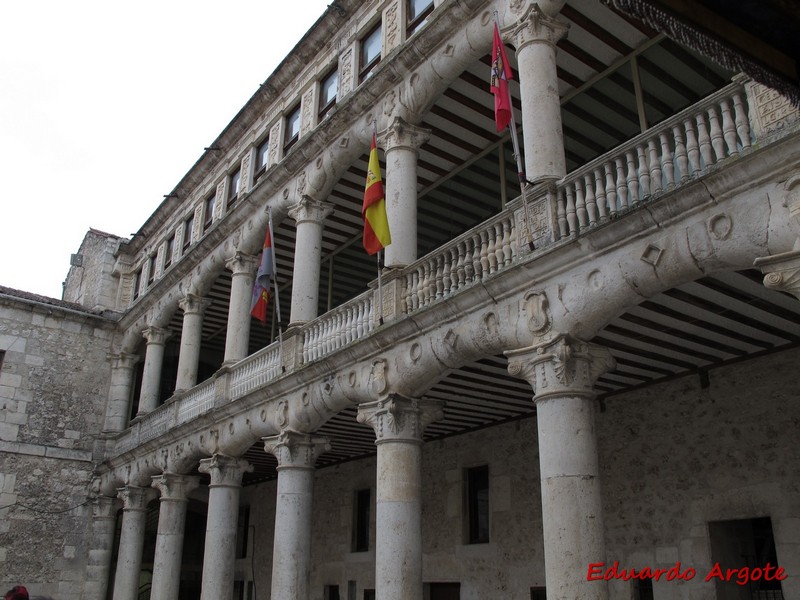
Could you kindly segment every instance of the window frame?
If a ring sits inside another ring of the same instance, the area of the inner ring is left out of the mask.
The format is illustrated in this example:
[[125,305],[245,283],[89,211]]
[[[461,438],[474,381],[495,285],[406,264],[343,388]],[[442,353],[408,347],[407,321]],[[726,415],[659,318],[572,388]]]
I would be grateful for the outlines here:
[[[270,140],[268,135],[256,147],[256,170],[254,176],[254,181],[258,181],[260,178],[266,171],[269,165],[269,154]],[[262,155],[264,159],[262,164],[259,160]]]
[[[359,43],[359,84],[369,77],[377,65],[381,62],[383,49],[382,44],[382,22],[379,20],[365,35],[360,38]],[[380,47],[376,56],[371,59],[368,63],[364,64],[365,60],[364,50],[366,47],[364,42],[371,38],[377,33]]]
[[156,276],[157,258],[157,252],[156,252],[148,256],[147,262],[148,266],[147,287],[149,288],[155,281]]
[[433,0],[431,0],[428,6],[420,12],[420,14],[412,18],[412,9],[414,4],[414,0],[407,0],[406,6],[408,18],[406,26],[407,37],[411,36],[419,30],[426,23],[428,16],[435,10],[435,4]]
[[[336,105],[338,98],[339,76],[338,65],[334,65],[331,69],[328,70],[324,76],[319,79],[319,91],[320,89],[319,99],[318,116],[320,120],[324,118],[329,111]],[[335,77],[335,81],[334,86],[335,90],[332,99],[323,104],[324,97],[322,92],[326,89],[325,84]]]
[[[490,507],[490,474],[488,465],[480,465],[466,469],[464,478],[465,488],[465,501],[466,505],[465,516],[465,543],[470,545],[487,543],[491,540]],[[485,531],[483,525],[485,519]]]
[[142,266],[133,273],[133,288],[132,299],[135,300],[139,298],[141,294],[142,270]]
[[[298,102],[291,110],[287,112],[284,121],[285,126],[284,137],[284,154],[286,154],[297,142],[299,140],[301,127],[301,104]],[[297,130],[290,138],[290,124],[294,122],[296,116]]]
[[228,193],[227,206],[228,210],[238,199],[241,188],[241,167],[237,167],[228,177]]
[[203,232],[206,232],[210,228],[214,221],[214,213],[216,209],[216,189],[204,200],[204,209]]
[[192,245],[193,235],[194,231],[195,215],[194,211],[190,215],[185,218],[183,222],[184,226],[182,244],[182,251],[184,251]]
[[172,264],[175,245],[175,235],[174,233],[169,237],[168,237],[165,243],[164,250],[164,271]]

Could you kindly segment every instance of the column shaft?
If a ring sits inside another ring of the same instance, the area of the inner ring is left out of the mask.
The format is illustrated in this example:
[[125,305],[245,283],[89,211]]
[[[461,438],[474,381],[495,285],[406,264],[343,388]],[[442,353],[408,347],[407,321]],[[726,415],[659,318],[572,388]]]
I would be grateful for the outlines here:
[[91,547],[89,552],[86,571],[85,600],[106,600],[109,583],[112,554],[115,531],[117,502],[115,498],[101,496],[94,499],[94,511],[92,525]]
[[236,535],[240,492],[242,476],[245,471],[253,469],[246,461],[216,454],[213,458],[200,460],[200,471],[211,475],[203,566],[201,600],[231,600],[233,592]]
[[112,363],[111,381],[109,388],[109,395],[105,418],[104,427],[104,432],[120,432],[126,428],[130,417],[131,401],[134,366],[138,357],[130,354],[122,353],[110,356]]
[[321,254],[322,250],[322,235],[324,218],[333,212],[333,206],[327,203],[319,202],[307,196],[303,196],[298,204],[291,209],[289,215],[297,222],[296,233],[295,258],[293,274],[290,324],[301,324],[317,317]]
[[250,328],[250,309],[254,279],[254,272],[256,265],[256,257],[238,253],[225,264],[233,272],[232,276],[224,359],[224,363],[233,363],[244,358],[248,355],[248,348]]
[[210,300],[192,295],[188,295],[178,303],[184,312],[176,384],[176,392],[180,390],[188,390],[196,385],[202,338],[202,327],[205,308],[210,304]]
[[117,560],[113,596],[113,600],[137,600],[144,540],[147,502],[154,496],[154,490],[132,486],[128,486],[119,490],[119,495],[123,500],[122,522],[118,556]]
[[169,331],[155,327],[150,327],[142,333],[147,340],[146,351],[137,416],[146,414],[158,407],[159,401],[162,368],[164,355],[165,343],[169,336]]

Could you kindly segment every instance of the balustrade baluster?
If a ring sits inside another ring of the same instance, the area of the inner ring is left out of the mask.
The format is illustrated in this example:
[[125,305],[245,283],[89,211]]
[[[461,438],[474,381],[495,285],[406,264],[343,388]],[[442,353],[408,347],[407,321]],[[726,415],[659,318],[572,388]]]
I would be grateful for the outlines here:
[[488,244],[488,237],[486,231],[482,230],[479,235],[480,237],[480,278],[483,279],[487,277],[489,273]]
[[494,235],[494,251],[496,262],[496,269],[499,270],[503,267],[504,260],[503,249],[503,236],[502,223],[498,221],[493,225]]
[[605,189],[608,206],[609,215],[612,219],[616,217],[618,211],[617,200],[617,191],[615,181],[614,182],[615,167],[613,163],[607,161],[604,166],[606,185]]
[[566,195],[566,216],[570,235],[574,236],[578,234],[578,219],[576,211],[576,206],[573,187],[568,182],[565,186],[564,191]]
[[643,200],[647,199],[651,194],[650,177],[650,173],[647,161],[646,150],[645,145],[641,144],[636,147],[638,162],[637,176],[640,186],[640,198]]
[[608,219],[608,211],[605,186],[605,178],[601,166],[593,170],[594,178],[594,186],[596,198],[595,200],[596,204],[599,223],[605,223]]
[[684,122],[684,127],[686,135],[686,148],[691,171],[691,176],[695,176],[701,172],[699,145],[697,139],[697,135],[693,126],[691,118],[687,118]]
[[365,331],[364,327],[365,317],[365,303],[359,303],[357,307],[356,322],[356,338],[360,340],[363,336]]
[[720,103],[722,118],[722,133],[727,149],[727,156],[733,156],[738,154],[737,137],[736,129],[733,118],[729,99],[723,98]]
[[578,221],[579,232],[585,230],[589,224],[588,214],[586,209],[586,205],[583,186],[583,182],[581,178],[576,178],[573,184],[575,192],[575,205]]
[[632,150],[626,151],[627,173],[627,181],[629,205],[631,207],[636,207],[639,203],[639,188],[638,175],[636,163],[636,157]]
[[502,245],[503,259],[503,265],[508,266],[513,262],[513,249],[511,244],[512,232],[512,223],[513,216],[504,219],[502,224],[503,232],[503,241]]
[[594,183],[592,173],[588,173],[584,175],[585,199],[585,203],[588,217],[589,227],[594,226],[598,223],[596,197],[594,190]]
[[417,297],[417,308],[422,308],[425,306],[424,299],[426,281],[425,278],[425,266],[421,263],[417,270],[418,272]]
[[452,249],[449,248],[444,251],[443,258],[442,280],[443,296],[449,295],[451,291],[451,259],[452,261],[451,253]]
[[[311,333],[310,328],[303,331],[303,346],[302,359],[304,363],[308,363],[311,359],[310,354],[310,347]],[[245,371],[247,374],[249,377],[249,372]],[[248,367],[251,365],[247,365]]]
[[651,138],[648,142],[648,156],[650,180],[649,179],[650,193],[655,194],[661,191],[663,186],[661,165],[659,160],[658,151],[658,143],[656,138]]
[[695,116],[695,119],[697,124],[698,144],[704,167],[706,170],[715,163],[714,159],[708,127],[706,120],[706,116],[703,112]]
[[682,183],[688,180],[690,175],[688,159],[688,155],[685,143],[685,136],[683,128],[677,123],[673,128],[673,134],[675,141],[675,153],[674,155],[675,163],[678,169],[678,173],[680,177],[679,181]]
[[476,234],[471,237],[472,247],[472,259],[473,281],[478,281],[482,278],[481,257],[481,243],[480,234]]
[[669,136],[667,131],[664,131],[659,134],[661,149],[661,158],[663,167],[662,167],[665,180],[665,189],[669,190],[674,187],[675,181],[673,158],[670,147],[669,140]]
[[353,341],[353,329],[354,315],[355,307],[353,306],[349,306],[346,313],[345,326],[345,344],[348,344]]
[[615,163],[617,175],[616,179],[618,203],[619,212],[625,212],[630,206],[630,201],[628,196],[629,192],[627,185],[627,180],[625,174],[625,166],[624,157],[622,156],[615,159]]
[[441,254],[435,258],[435,269],[434,292],[434,296],[437,300],[442,298],[444,290],[443,273],[443,258]]
[[713,106],[708,108],[709,133],[713,150],[715,155],[715,163],[720,161],[726,158],[725,145],[721,124],[717,112],[716,107]]
[[748,150],[751,146],[750,137],[751,135],[749,121],[746,107],[741,95],[738,91],[733,93],[733,98],[735,117],[736,130],[743,150]]
[[487,242],[486,247],[486,258],[488,262],[488,270],[489,274],[495,272],[497,265],[497,261],[495,253],[495,242],[493,233],[490,229],[486,229],[485,232]]
[[567,218],[566,213],[566,203],[563,188],[559,188],[557,194],[557,217],[559,232],[559,239],[564,239],[569,235]]
[[466,279],[465,259],[466,257],[466,241],[463,240],[458,243],[458,260],[456,265],[457,279],[457,288],[459,289],[464,286]]

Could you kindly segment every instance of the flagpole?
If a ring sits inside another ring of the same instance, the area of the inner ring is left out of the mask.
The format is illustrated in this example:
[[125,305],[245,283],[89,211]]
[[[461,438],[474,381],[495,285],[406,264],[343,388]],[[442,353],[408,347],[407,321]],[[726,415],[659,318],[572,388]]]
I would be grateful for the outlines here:
[[[526,192],[527,184],[527,180],[522,161],[522,156],[520,151],[513,104],[511,100],[510,88],[508,91],[509,97],[510,119],[510,127],[513,150],[516,163],[521,192],[525,224],[525,228],[528,233],[528,243],[531,251],[535,250],[535,247],[530,229],[530,225]],[[493,11],[496,26],[499,32],[500,27],[498,11]]]
[[[381,258],[382,250],[378,250],[376,255],[377,267],[378,295],[378,321],[379,325],[383,325],[383,311],[382,288]],[[377,137],[377,120],[373,119],[373,133],[376,139]]]
[[275,312],[277,319],[279,350],[278,360],[281,367],[282,372],[285,372],[285,365],[283,364],[282,339],[282,323],[280,307],[279,290],[277,278],[276,257],[276,245],[273,232],[273,226],[271,212],[271,207],[267,206],[268,220],[268,226],[270,238],[272,245],[272,273],[275,292]]

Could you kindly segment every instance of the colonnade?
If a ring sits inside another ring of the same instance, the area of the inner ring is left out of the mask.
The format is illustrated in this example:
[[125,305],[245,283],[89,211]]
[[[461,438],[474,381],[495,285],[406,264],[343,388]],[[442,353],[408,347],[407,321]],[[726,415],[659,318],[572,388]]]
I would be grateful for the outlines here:
[[[538,413],[548,595],[557,598],[606,598],[604,585],[588,586],[583,575],[586,564],[605,560],[592,391],[594,380],[611,362],[607,352],[565,335],[544,346],[508,351],[510,372],[531,382]],[[429,424],[442,416],[442,404],[387,391],[378,400],[365,398],[359,405],[358,420],[374,428],[377,448],[376,593],[381,600],[423,600],[422,570],[421,487],[422,434]],[[554,180],[566,175],[555,62],[555,44],[566,30],[553,16],[564,2],[549,2],[546,15],[533,3],[517,22],[504,30],[517,47],[523,122],[533,124],[523,131],[528,180]],[[314,466],[317,457],[328,448],[328,441],[313,433],[288,430],[264,439],[265,449],[278,459],[278,472],[271,598],[275,600],[306,600],[309,596],[310,553]],[[196,477],[166,471],[153,477],[151,489],[128,484],[118,491],[123,504],[121,537],[113,600],[135,600],[140,568],[146,503],[161,493],[152,595],[157,600],[176,599],[180,572],[180,554],[188,493],[198,485]],[[378,136],[387,156],[386,203],[393,241],[386,253],[387,267],[402,267],[417,260],[417,155],[431,133],[397,115]],[[211,476],[201,600],[226,600],[232,596],[237,510],[242,477],[250,466],[241,458],[217,454],[200,461],[200,471]],[[317,317],[322,227],[333,206],[304,194],[288,214],[298,224],[290,323],[297,326]],[[238,251],[226,264],[232,276],[224,361],[229,364],[246,357],[249,331],[249,300],[257,257]],[[183,312],[177,390],[186,390],[196,385],[203,314],[210,301],[194,291],[178,302]],[[157,409],[164,348],[170,332],[154,323],[141,333],[147,342],[138,415]],[[125,393],[131,391],[133,356],[123,353],[114,356],[106,429],[119,432],[126,427]],[[96,538],[108,541],[109,510],[96,514]],[[100,564],[98,578],[109,571]],[[566,549],[571,564],[563,566]]]

